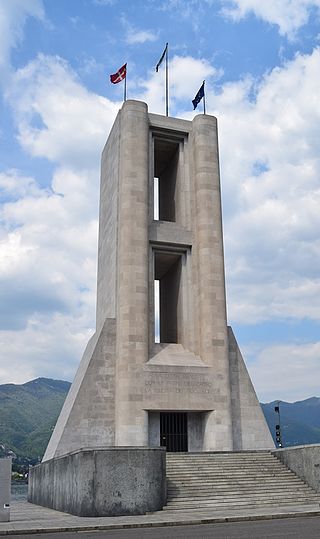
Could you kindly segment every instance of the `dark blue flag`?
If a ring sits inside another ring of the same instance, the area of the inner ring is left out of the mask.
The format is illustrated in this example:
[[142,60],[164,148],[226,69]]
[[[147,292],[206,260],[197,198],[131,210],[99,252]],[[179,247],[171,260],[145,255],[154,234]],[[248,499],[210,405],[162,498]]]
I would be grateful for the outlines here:
[[203,82],[200,88],[195,97],[192,101],[194,107],[194,111],[201,100],[204,96],[204,86],[205,82]]
[[161,64],[167,53],[168,49],[168,43],[166,43],[166,46],[161,56],[161,57],[158,62],[155,69],[156,71],[157,73],[158,71],[158,70]]

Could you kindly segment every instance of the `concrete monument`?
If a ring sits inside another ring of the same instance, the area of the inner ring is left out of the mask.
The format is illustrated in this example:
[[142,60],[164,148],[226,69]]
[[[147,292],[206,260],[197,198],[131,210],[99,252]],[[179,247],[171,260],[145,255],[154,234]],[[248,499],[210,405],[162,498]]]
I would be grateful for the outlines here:
[[201,114],[189,121],[149,114],[145,103],[130,100],[125,102],[115,121],[102,155],[99,234],[96,332],[89,342],[44,456],[43,463],[85,449],[128,447],[166,447],[168,451],[225,451],[274,448],[273,442],[232,330],[227,326],[217,127],[216,117]]

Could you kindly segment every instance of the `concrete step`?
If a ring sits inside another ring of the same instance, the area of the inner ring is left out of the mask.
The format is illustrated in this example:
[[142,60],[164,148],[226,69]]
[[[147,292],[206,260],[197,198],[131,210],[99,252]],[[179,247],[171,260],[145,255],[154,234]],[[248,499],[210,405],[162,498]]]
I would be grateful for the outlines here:
[[311,496],[302,496],[281,496],[265,497],[263,498],[259,496],[255,497],[243,497],[240,502],[239,497],[205,498],[184,498],[172,500],[168,500],[166,507],[173,506],[182,507],[193,506],[220,505],[236,506],[240,505],[255,504],[262,505],[266,503],[273,503],[273,504],[286,502],[288,504],[300,502],[310,504],[319,504],[319,498]]
[[252,461],[260,461],[264,460],[271,459],[275,461],[278,460],[275,456],[270,453],[266,452],[262,454],[258,454],[244,455],[238,453],[230,454],[219,454],[205,453],[205,452],[201,454],[199,453],[196,454],[192,453],[179,453],[180,456],[174,456],[178,453],[167,453],[167,458],[168,462],[193,462],[193,461],[197,462],[199,458],[210,461],[215,462],[227,461],[230,462],[235,461],[239,462]]
[[[227,485],[223,486],[211,485],[200,486],[192,485],[191,487],[183,485],[174,485],[167,489],[168,494],[173,495],[184,493],[192,494],[193,493],[203,492],[223,494],[234,493],[246,493],[246,485]],[[252,484],[247,491],[252,492],[278,492],[282,493],[284,492],[297,493],[299,492],[310,493],[318,495],[310,486],[300,483],[301,484],[285,485],[285,490],[283,485],[276,484],[256,485]]]
[[240,477],[232,479],[233,478],[218,478],[220,479],[212,478],[208,478],[205,480],[200,478],[186,479],[178,478],[174,480],[167,478],[167,482],[168,486],[178,485],[179,486],[185,486],[185,487],[194,485],[199,487],[200,483],[199,480],[201,479],[201,485],[211,485],[213,486],[218,485],[230,487],[239,485],[249,485],[247,486],[258,484],[264,485],[273,484],[286,484],[289,480],[291,484],[305,484],[299,478],[297,479],[293,477],[288,479],[287,477],[281,480],[281,476],[274,476],[267,478],[263,477],[259,478],[240,478]]
[[[282,464],[278,459],[273,461],[269,458],[262,460],[252,460],[248,459],[244,460],[230,460],[232,459],[224,460],[204,459],[203,462],[210,466],[220,466],[221,464],[226,465],[232,467],[236,467],[240,465],[246,466],[247,465],[262,465],[264,464],[268,466]],[[183,462],[167,461],[168,466],[177,468],[181,467],[198,466],[199,464],[199,459],[193,460],[189,462],[184,460]],[[202,466],[201,462],[199,466]]]
[[287,493],[289,494],[280,493],[274,494],[270,493],[263,495],[260,493],[251,494],[251,493],[246,496],[242,495],[241,497],[237,495],[225,495],[221,496],[217,495],[216,496],[212,495],[205,500],[198,500],[202,497],[197,497],[193,496],[189,497],[174,498],[168,501],[171,505],[174,503],[181,504],[185,502],[183,501],[188,501],[188,503],[196,503],[200,501],[207,503],[220,502],[224,503],[228,501],[233,500],[237,503],[245,503],[245,501],[249,499],[254,501],[271,500],[275,500],[292,499],[296,500],[301,499],[312,499],[315,501],[320,502],[320,499],[318,495],[307,493],[309,494],[303,493]]
[[286,505],[307,505],[320,503],[320,496],[268,451],[262,452],[218,453],[167,454],[167,488],[168,502],[163,510],[174,510],[214,509],[229,508],[229,509]]
[[285,498],[295,500],[299,499],[306,500],[304,499],[311,500],[315,502],[319,503],[319,497],[315,496],[311,494],[301,493],[294,495],[294,493],[286,495],[280,494],[282,493],[274,494],[268,493],[263,496],[257,493],[252,495],[244,496],[231,495],[217,496],[191,496],[189,497],[185,496],[170,498],[168,498],[167,505],[177,504],[192,503],[225,503],[229,502],[240,503],[244,503],[249,500],[257,502],[267,500],[277,500],[281,501]]
[[167,462],[175,461],[174,462],[190,461],[200,459],[209,459],[217,461],[222,460],[255,460],[263,459],[267,457],[275,460],[279,460],[269,451],[253,452],[248,451],[244,452],[220,452],[203,452],[193,453],[185,452],[173,453],[167,452]]
[[257,461],[251,462],[248,460],[242,462],[236,461],[232,462],[230,461],[223,462],[209,461],[205,461],[199,464],[198,461],[187,463],[188,462],[180,463],[175,463],[167,462],[167,465],[171,470],[195,468],[199,467],[201,468],[205,465],[211,468],[218,468],[222,466],[232,469],[238,469],[240,466],[245,468],[249,467],[254,466],[258,468],[264,466],[268,468],[273,467],[280,468],[282,463],[279,460],[275,462],[269,460],[263,461]]
[[282,468],[273,468],[275,467],[257,469],[248,467],[247,469],[243,469],[239,470],[235,469],[234,470],[227,468],[213,469],[205,466],[204,470],[199,468],[190,470],[182,469],[184,470],[168,470],[167,475],[171,477],[178,476],[194,476],[195,474],[200,476],[210,474],[214,476],[240,475],[246,475],[250,473],[250,475],[260,475],[266,473],[272,473],[276,474],[289,475],[293,473],[289,470],[286,470]]
[[[192,463],[183,465],[167,464],[169,470],[175,471],[178,470],[183,470],[202,469],[206,467],[210,469],[225,469],[235,470],[253,468],[258,469],[263,468],[273,469],[272,468],[278,469],[282,467],[280,461],[277,463],[268,462],[262,463],[252,463],[251,464],[249,460],[247,463],[236,463],[232,465],[229,463],[215,463],[205,462],[199,465],[198,463]],[[241,468],[238,467],[241,466]]]
[[[257,509],[261,509],[269,507],[273,507],[298,506],[300,507],[305,505],[307,507],[311,505],[315,505],[315,501],[309,501],[299,500],[295,501],[291,499],[287,500],[285,498],[282,502],[279,501],[267,503],[259,503],[261,502],[254,503],[246,502],[245,504],[241,504],[237,503],[233,504],[228,503],[226,504],[210,504],[200,503],[196,505],[189,506],[185,504],[178,506],[174,506],[168,505],[163,508],[163,511],[185,511],[206,510],[215,511],[227,510],[248,509],[253,508]],[[317,507],[320,504],[316,503]]]
[[[214,494],[215,495],[227,495],[230,493],[230,489],[226,488],[221,489],[217,488],[207,487],[209,488],[184,488],[180,489],[176,488],[167,490],[168,497],[177,497],[181,495],[194,496],[206,495],[206,496]],[[250,488],[250,493],[275,493],[283,493],[283,487],[269,486],[267,488],[261,487],[254,487]],[[308,493],[313,495],[314,493],[310,487],[297,486],[297,488],[286,489],[286,493],[290,494],[296,494],[301,492],[306,494]],[[232,490],[232,494],[240,495],[244,495],[247,489],[243,488],[236,487]]]
[[[248,470],[279,470],[283,469],[281,463],[274,465],[269,463],[261,464],[249,463],[245,465],[239,465],[239,463],[231,467],[228,463],[216,465],[218,464],[203,463],[203,466],[194,465],[190,464],[189,466],[168,466],[168,473],[176,473],[185,471],[188,472],[200,471],[205,469],[214,471],[225,470],[229,470],[232,472]],[[241,468],[238,467],[241,466]]]
[[267,483],[259,485],[252,483],[248,485],[244,484],[230,484],[220,485],[208,483],[200,486],[195,484],[189,485],[181,484],[169,485],[167,489],[168,493],[191,492],[196,492],[200,491],[207,492],[228,492],[232,491],[241,492],[245,492],[247,487],[251,491],[282,491],[289,491],[295,492],[299,491],[308,492],[314,492],[312,488],[302,483],[291,483],[286,485],[275,483]]
[[254,474],[246,473],[239,473],[235,474],[229,473],[221,473],[217,474],[208,472],[207,474],[203,473],[185,474],[173,474],[167,475],[167,479],[173,482],[178,481],[186,481],[188,482],[193,480],[199,482],[200,480],[207,481],[205,480],[217,482],[222,481],[227,481],[231,482],[234,480],[240,480],[238,481],[247,480],[258,481],[266,478],[270,478],[276,480],[279,478],[283,479],[284,481],[292,479],[296,476],[291,472],[285,472],[263,472]]
[[[211,490],[195,490],[191,491],[187,490],[168,492],[168,499],[177,499],[183,497],[208,497],[212,498],[213,496],[218,497],[226,497],[230,496],[230,491],[226,490]],[[260,489],[250,490],[250,495],[283,495],[283,490],[279,489],[278,490],[270,489],[266,490]],[[286,494],[291,496],[300,494],[305,495],[314,495],[313,491],[302,489],[296,489],[292,490],[286,491]],[[245,490],[232,490],[232,496],[245,496]]]

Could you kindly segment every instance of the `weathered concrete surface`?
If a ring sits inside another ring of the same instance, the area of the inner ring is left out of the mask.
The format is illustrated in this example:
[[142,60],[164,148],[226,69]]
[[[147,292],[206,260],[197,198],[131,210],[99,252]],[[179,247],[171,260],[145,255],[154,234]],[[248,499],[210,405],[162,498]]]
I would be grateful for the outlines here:
[[202,360],[213,369],[214,373],[212,391],[215,397],[214,412],[210,412],[207,417],[204,436],[204,450],[233,450],[228,350],[224,262],[220,184],[219,157],[217,123],[216,118],[208,115],[197,115],[193,120],[193,131],[192,135],[194,180],[196,211],[194,216],[195,224],[196,241],[193,247],[197,259],[198,269],[197,275],[198,287],[198,312],[200,324],[199,339],[199,354]]
[[1,458],[0,461],[0,522],[10,522],[10,513],[11,481],[11,475],[12,461],[11,457],[7,458]]
[[229,355],[230,375],[231,397],[232,416],[233,428],[233,451],[259,449],[274,449],[275,445],[258,399],[256,394],[234,334],[231,327],[228,327]]
[[316,491],[320,493],[320,444],[316,444],[314,445],[309,445],[278,449],[272,452],[276,457],[301,478]]
[[28,500],[32,503],[80,516],[109,516],[145,514],[147,512],[161,510],[166,501],[166,454],[164,448],[118,447],[89,450],[82,450],[57,458],[46,461],[30,469]]
[[115,371],[115,358],[116,328],[115,319],[107,318],[100,332],[95,334],[91,339],[88,344],[72,385],[65,401],[43,459],[45,461],[76,450],[82,447],[91,448],[115,445],[114,439],[115,407],[114,385]]

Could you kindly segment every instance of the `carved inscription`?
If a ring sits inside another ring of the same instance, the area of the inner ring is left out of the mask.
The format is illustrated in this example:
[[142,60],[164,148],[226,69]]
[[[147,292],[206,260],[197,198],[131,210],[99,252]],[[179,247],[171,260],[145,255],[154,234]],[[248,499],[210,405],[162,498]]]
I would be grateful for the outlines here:
[[212,393],[212,383],[204,378],[201,374],[184,373],[183,375],[175,376],[170,373],[158,373],[155,375],[151,375],[148,373],[145,380],[145,392],[146,396],[151,394],[154,395],[166,393],[171,393],[180,394],[178,393],[196,394],[209,397]]

